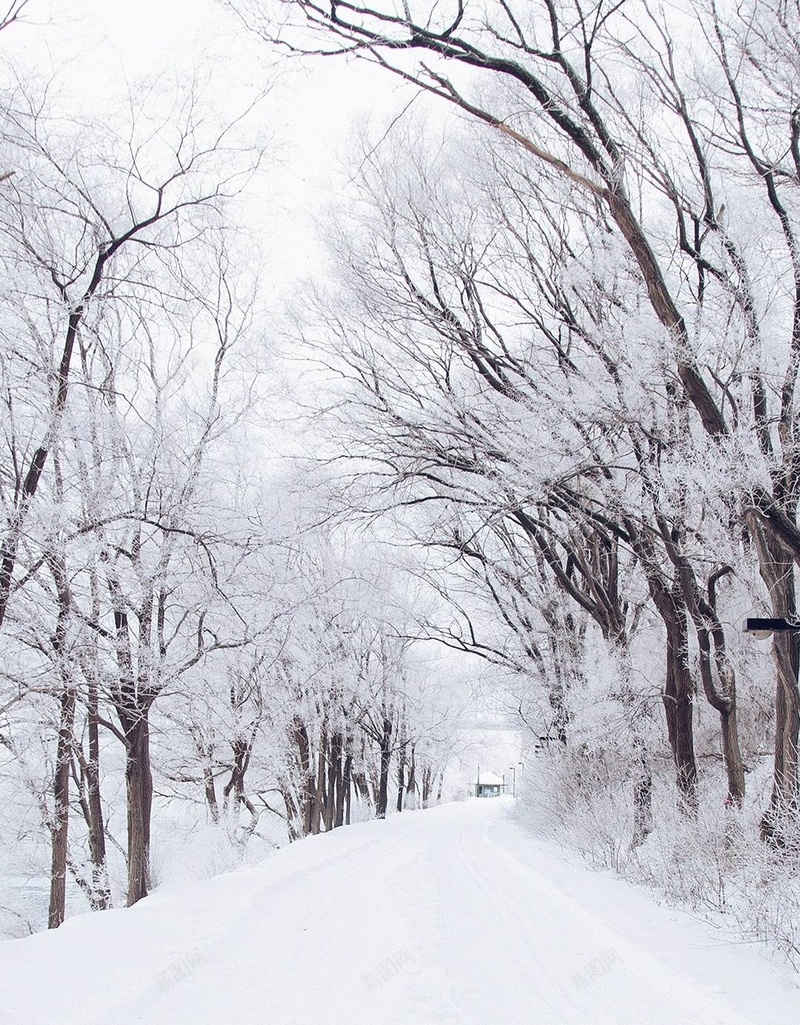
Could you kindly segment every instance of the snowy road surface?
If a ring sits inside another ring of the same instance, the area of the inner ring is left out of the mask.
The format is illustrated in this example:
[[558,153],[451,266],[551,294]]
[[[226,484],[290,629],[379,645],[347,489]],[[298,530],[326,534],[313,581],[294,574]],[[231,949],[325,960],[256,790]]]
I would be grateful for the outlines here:
[[800,991],[787,974],[749,948],[728,946],[711,928],[655,903],[649,896],[609,876],[563,860],[553,848],[530,837],[509,817],[510,799],[467,802],[351,827],[290,846],[261,864],[207,881],[160,891],[132,909],[72,917],[58,931],[0,944],[0,1025],[416,1025],[795,1025],[800,1019]]

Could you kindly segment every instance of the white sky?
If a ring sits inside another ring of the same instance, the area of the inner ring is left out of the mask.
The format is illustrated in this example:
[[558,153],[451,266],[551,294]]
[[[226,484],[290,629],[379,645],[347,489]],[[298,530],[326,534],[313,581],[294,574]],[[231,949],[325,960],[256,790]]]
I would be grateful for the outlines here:
[[235,115],[253,95],[271,82],[272,89],[261,110],[265,128],[273,139],[267,170],[252,198],[252,218],[268,233],[267,258],[275,290],[290,290],[293,277],[312,273],[320,260],[312,224],[322,206],[340,196],[347,179],[345,164],[352,123],[368,117],[386,123],[412,97],[409,88],[365,65],[329,60],[300,61],[282,59],[263,42],[250,35],[214,0],[30,0],[25,24],[13,26],[0,36],[0,53],[31,66],[44,77],[55,76],[60,88],[74,94],[77,112],[84,116],[105,108],[118,96],[121,105],[142,80],[212,74],[216,84],[216,104]]
[[[249,184],[235,211],[255,233],[262,251],[262,296],[274,317],[292,305],[299,281],[319,275],[325,255],[316,235],[327,205],[340,201],[355,162],[347,159],[354,122],[368,118],[380,125],[390,123],[393,113],[407,104],[413,93],[409,87],[361,62],[288,58],[249,32],[216,0],[30,0],[23,22],[0,33],[0,53],[12,64],[29,68],[39,77],[56,82],[50,96],[82,119],[117,108],[122,116],[139,87],[163,80],[167,94],[175,80],[212,77],[208,92],[223,122],[240,114],[257,94],[270,89],[252,121],[253,129],[270,139],[262,174]],[[270,428],[262,458],[307,451],[308,438]],[[282,371],[289,379],[274,386],[283,395],[287,386],[298,394],[297,366],[293,365]]]
[[[216,102],[223,114],[237,115],[253,95],[273,83],[260,115],[273,139],[264,175],[251,186],[245,200],[249,228],[255,226],[263,233],[267,300],[278,311],[291,300],[297,280],[318,273],[322,256],[315,225],[328,203],[343,200],[348,178],[353,174],[355,161],[347,158],[354,123],[369,118],[378,136],[414,95],[412,88],[362,63],[320,59],[305,61],[280,59],[265,43],[250,35],[214,0],[30,0],[25,22],[0,33],[0,55],[56,82],[62,107],[68,98],[82,118],[119,104],[121,114],[138,85],[163,77],[167,80],[209,72],[214,75]],[[307,450],[309,438],[295,436],[291,424],[282,432],[273,425],[262,439],[264,461]],[[463,658],[427,646],[439,674],[472,675]],[[296,366],[283,373],[296,374]]]

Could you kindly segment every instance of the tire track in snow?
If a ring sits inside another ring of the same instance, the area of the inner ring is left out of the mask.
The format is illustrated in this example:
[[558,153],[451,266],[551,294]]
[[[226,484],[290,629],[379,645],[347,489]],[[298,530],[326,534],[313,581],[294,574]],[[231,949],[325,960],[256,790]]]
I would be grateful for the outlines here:
[[[293,845],[255,867],[156,894],[129,911],[81,916],[54,932],[4,944],[0,967],[0,1022],[5,1025],[295,1025],[673,1025],[790,1025],[800,1020],[800,993],[782,990],[780,973],[757,957],[714,946],[705,929],[657,907],[647,895],[603,875],[569,865],[507,818],[504,802],[471,801],[343,829]],[[170,958],[201,944],[205,961],[192,974],[159,992],[156,976]],[[581,989],[574,978],[586,965],[610,950],[616,957],[606,972]],[[746,986],[738,985],[737,971],[753,973]],[[693,945],[700,970],[680,944]],[[664,937],[663,951],[653,937]]]
[[[620,1025],[673,1025],[677,1020],[687,1025],[764,1025],[759,1021],[740,1015],[723,996],[709,987],[679,974],[661,960],[651,956],[564,891],[512,855],[514,832],[518,843],[524,835],[513,822],[493,819],[494,837],[467,827],[459,839],[461,858],[492,907],[498,922],[503,922],[516,939],[508,945],[528,952],[527,962],[536,968],[520,974],[530,988],[529,1008],[535,1006],[537,1025],[588,1025],[598,1022]],[[585,966],[611,950],[619,956],[606,973],[578,992],[573,981]],[[485,1025],[494,1021],[487,1016]]]

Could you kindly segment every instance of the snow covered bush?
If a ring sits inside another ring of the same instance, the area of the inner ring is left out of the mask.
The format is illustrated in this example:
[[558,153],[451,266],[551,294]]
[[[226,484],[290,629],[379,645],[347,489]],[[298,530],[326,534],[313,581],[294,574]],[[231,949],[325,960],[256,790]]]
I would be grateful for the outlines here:
[[525,820],[535,825],[537,833],[564,846],[577,851],[593,866],[621,871],[632,836],[632,805],[626,782],[631,770],[630,758],[624,757],[621,750],[591,751],[584,745],[576,749],[566,747],[542,752],[526,770],[525,783],[520,792],[520,810]]
[[665,760],[654,775],[652,793],[654,829],[642,844],[632,844],[634,760],[620,747],[593,753],[581,747],[546,751],[534,757],[520,789],[518,815],[538,835],[576,852],[595,868],[612,870],[635,884],[646,886],[667,902],[701,915],[732,939],[746,938],[777,950],[794,966],[800,969],[800,847],[778,850],[760,841],[758,826],[765,788],[756,786],[741,812],[726,806],[723,780],[708,773],[701,780],[700,806],[696,815],[689,814],[676,802],[673,775]]

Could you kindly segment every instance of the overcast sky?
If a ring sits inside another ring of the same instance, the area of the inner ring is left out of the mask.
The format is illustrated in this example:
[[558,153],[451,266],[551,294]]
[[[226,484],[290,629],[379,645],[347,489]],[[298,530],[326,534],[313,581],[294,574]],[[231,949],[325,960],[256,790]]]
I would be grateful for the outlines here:
[[290,289],[294,278],[312,273],[319,260],[312,226],[325,204],[342,197],[347,179],[352,125],[367,118],[374,124],[385,124],[411,98],[409,88],[363,65],[330,60],[288,61],[246,32],[216,0],[30,0],[23,24],[15,25],[0,36],[0,51],[13,60],[20,59],[45,77],[54,77],[62,93],[74,94],[76,113],[86,116],[110,106],[118,96],[121,106],[143,81],[213,75],[216,105],[236,115],[254,94],[270,85],[270,94],[262,104],[259,123],[271,136],[271,155],[253,201],[253,216],[269,233],[268,257],[275,289]]

